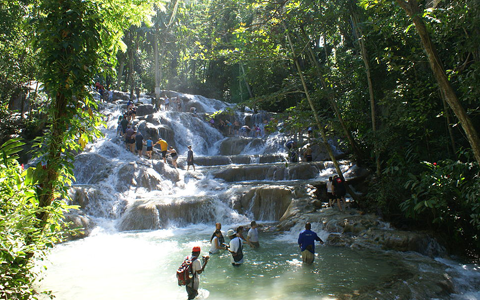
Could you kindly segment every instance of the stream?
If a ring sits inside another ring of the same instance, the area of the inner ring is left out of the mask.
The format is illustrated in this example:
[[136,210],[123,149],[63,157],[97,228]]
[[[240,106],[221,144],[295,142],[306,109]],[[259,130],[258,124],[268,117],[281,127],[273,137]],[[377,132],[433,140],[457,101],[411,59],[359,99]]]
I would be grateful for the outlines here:
[[[117,119],[125,103],[108,104],[104,111],[107,118],[105,137],[87,146],[85,152],[79,155],[75,164],[76,183],[72,187],[72,197],[81,210],[71,213],[71,220],[81,220],[87,231],[86,237],[57,245],[38,267],[46,267],[44,279],[37,284],[40,291],[51,291],[59,300],[130,299],[187,299],[185,288],[177,285],[175,272],[194,246],[201,246],[203,255],[208,254],[209,240],[217,222],[221,222],[224,235],[228,229],[248,225],[252,219],[260,224],[260,249],[245,248],[245,264],[233,269],[227,252],[213,255],[200,279],[200,293],[197,299],[295,299],[480,299],[480,266],[471,262],[447,258],[432,258],[413,252],[386,251],[379,249],[318,245],[314,265],[302,265],[297,242],[298,235],[304,224],[296,224],[286,231],[274,230],[300,192],[293,186],[307,186],[327,180],[336,171],[319,148],[314,163],[286,163],[283,145],[288,138],[277,133],[258,138],[227,136],[190,112],[190,107],[196,107],[199,114],[210,113],[230,107],[223,102],[194,95],[178,94],[182,98],[184,111],[162,111],[136,116],[135,125],[143,134],[155,140],[161,137],[175,147],[180,156],[178,169],[174,169],[170,162],[166,164],[157,156],[150,160],[128,153],[116,133]],[[244,123],[263,125],[269,114],[237,113],[232,117]],[[197,164],[195,171],[186,171],[185,157],[188,145],[193,145]],[[312,228],[326,242],[332,233],[325,230],[324,223],[312,223]],[[344,160],[341,165],[347,177],[355,175],[356,165]],[[443,276],[452,284],[439,285]]]

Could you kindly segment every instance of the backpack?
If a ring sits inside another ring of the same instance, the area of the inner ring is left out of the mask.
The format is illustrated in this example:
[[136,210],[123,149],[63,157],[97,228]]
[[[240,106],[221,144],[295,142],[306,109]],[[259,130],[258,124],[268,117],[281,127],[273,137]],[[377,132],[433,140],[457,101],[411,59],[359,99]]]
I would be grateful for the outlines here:
[[196,258],[191,259],[187,257],[178,269],[176,273],[178,284],[180,286],[189,284],[192,278],[190,277],[190,273],[192,273],[191,266],[193,262]]

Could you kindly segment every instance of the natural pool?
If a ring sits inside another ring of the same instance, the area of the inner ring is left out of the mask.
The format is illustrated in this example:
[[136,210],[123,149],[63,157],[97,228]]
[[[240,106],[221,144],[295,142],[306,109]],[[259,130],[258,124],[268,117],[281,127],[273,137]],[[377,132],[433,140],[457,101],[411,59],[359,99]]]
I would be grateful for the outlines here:
[[[211,226],[197,225],[184,228],[141,232],[119,233],[98,232],[91,237],[57,246],[49,257],[49,262],[46,277],[40,284],[43,289],[52,290],[59,300],[95,299],[186,299],[185,288],[177,285],[175,274],[177,268],[195,245],[202,246],[202,255],[208,253],[209,245],[208,240],[212,230]],[[313,266],[305,266],[301,264],[296,238],[297,233],[276,234],[270,233],[261,233],[261,247],[258,251],[245,246],[245,264],[239,268],[233,268],[230,264],[229,254],[213,255],[205,271],[201,276],[200,293],[199,299],[330,299],[357,293],[363,287],[395,275],[399,270],[392,256],[366,250],[356,250],[340,247],[318,246],[316,261]]]

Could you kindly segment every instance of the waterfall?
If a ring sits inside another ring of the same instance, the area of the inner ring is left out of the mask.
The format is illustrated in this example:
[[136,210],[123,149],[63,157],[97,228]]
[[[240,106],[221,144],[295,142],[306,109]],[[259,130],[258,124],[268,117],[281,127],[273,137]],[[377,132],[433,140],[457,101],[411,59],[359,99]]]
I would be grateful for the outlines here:
[[[324,241],[333,240],[341,233],[343,220],[329,223],[323,222],[320,214],[312,208],[313,194],[323,192],[325,180],[336,172],[322,144],[313,146],[314,162],[286,163],[285,143],[290,137],[277,132],[264,135],[264,125],[272,116],[266,112],[235,112],[230,118],[248,126],[260,125],[262,136],[231,136],[207,123],[203,116],[220,110],[233,109],[232,105],[200,96],[177,93],[182,100],[181,111],[155,111],[145,97],[133,125],[145,136],[155,141],[161,137],[178,151],[178,169],[172,166],[170,157],[165,164],[158,153],[151,159],[129,153],[117,132],[117,121],[126,103],[122,101],[104,106],[107,124],[103,131],[106,136],[90,144],[76,157],[74,173],[76,180],[70,190],[72,201],[81,208],[68,214],[72,220],[79,219],[85,224],[88,237],[58,246],[50,257],[53,264],[49,266],[47,279],[41,284],[43,289],[52,289],[59,300],[108,299],[158,299],[185,299],[185,288],[176,286],[174,271],[193,246],[202,246],[202,253],[207,253],[210,246],[209,239],[216,222],[222,223],[224,232],[239,225],[246,226],[254,219],[261,225],[260,248],[255,250],[245,247],[246,264],[239,269],[232,269],[227,251],[212,258],[201,280],[200,298],[213,300],[230,299],[265,299],[350,298],[355,293],[368,300],[385,295],[384,299],[424,299],[424,294],[442,300],[451,294],[437,284],[447,272],[459,277],[454,281],[459,288],[453,299],[476,299],[480,282],[477,266],[468,265],[465,270],[456,262],[435,260],[417,254],[365,249],[354,243],[349,247],[317,246],[316,265],[304,267],[299,259],[297,239],[305,221],[312,219],[312,227]],[[364,176],[363,171],[350,161],[342,160],[340,166],[346,179]],[[186,171],[186,152],[189,145],[193,147],[196,169]],[[280,233],[271,230],[280,221],[285,222],[286,230]],[[304,215],[297,210],[298,203],[310,209]],[[343,154],[337,144],[330,140],[336,155]],[[302,215],[298,222],[289,223],[289,217]],[[461,298],[462,291],[471,298]],[[192,107],[196,109],[196,114],[189,112]]]
[[[155,229],[199,223],[213,223],[219,219],[227,223],[248,222],[247,216],[260,220],[276,221],[280,218],[292,197],[281,201],[286,201],[280,208],[276,208],[277,203],[265,195],[273,191],[268,185],[255,189],[257,194],[262,196],[242,199],[243,203],[237,209],[229,203],[232,189],[238,192],[237,188],[231,188],[234,182],[292,180],[319,180],[321,171],[327,175],[331,173],[322,166],[308,165],[287,166],[283,163],[285,155],[283,145],[287,139],[283,134],[276,133],[259,137],[236,137],[228,136],[212,126],[203,118],[203,114],[234,107],[214,99],[178,93],[183,100],[182,111],[154,111],[146,98],[141,99],[145,102],[138,107],[139,115],[132,124],[147,138],[157,139],[163,138],[177,150],[179,169],[174,169],[168,161],[166,165],[158,156],[152,160],[141,158],[127,151],[121,137],[117,136],[117,119],[125,107],[122,101],[105,105],[104,112],[108,117],[106,129],[102,130],[106,136],[87,146],[84,153],[77,155],[74,170],[76,181],[72,189],[74,203],[80,205],[82,213],[97,221],[106,219],[110,219],[117,223],[117,229],[124,230]],[[248,112],[242,113],[237,111],[233,117],[242,124],[263,124],[269,120],[271,115],[265,112],[254,113]],[[198,170],[194,172],[186,172],[185,158],[188,145],[192,145]],[[197,114],[190,113],[191,107],[196,107]]]

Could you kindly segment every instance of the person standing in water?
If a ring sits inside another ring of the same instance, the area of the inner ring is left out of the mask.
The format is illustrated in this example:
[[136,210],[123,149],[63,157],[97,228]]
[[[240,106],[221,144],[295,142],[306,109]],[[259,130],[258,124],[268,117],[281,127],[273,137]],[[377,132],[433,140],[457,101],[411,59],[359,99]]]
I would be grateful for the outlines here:
[[221,231],[221,223],[218,222],[214,225],[216,225],[216,228],[210,239],[210,242],[212,242],[212,241],[216,235],[217,231],[220,231],[220,235],[219,239],[220,245],[222,245],[226,242],[225,241],[224,237]]
[[258,230],[257,226],[256,221],[251,221],[251,227],[248,232],[247,235],[247,243],[253,248],[259,248],[260,244],[259,245],[258,234]]
[[194,159],[193,152],[191,144],[189,147],[188,145],[187,162],[187,171],[188,171],[190,166],[192,166],[194,171],[195,171]]
[[220,238],[224,239],[223,238],[222,232],[220,230],[217,230],[214,232],[214,236],[212,240],[211,241],[211,247],[209,253],[210,254],[214,254],[219,253],[219,250],[225,250],[226,248],[227,247],[222,244],[224,243],[221,243]]
[[190,283],[186,284],[186,289],[188,296],[188,300],[192,300],[198,295],[199,283],[199,276],[204,270],[209,260],[209,256],[203,256],[203,266],[199,259],[200,254],[201,250],[199,246],[193,247],[191,256],[185,258],[192,261],[191,267],[191,271],[192,277]]
[[322,245],[324,243],[318,236],[315,232],[311,230],[311,223],[307,222],[305,226],[305,230],[304,230],[299,234],[298,243],[301,250],[302,259],[304,263],[308,264],[312,264],[314,262],[315,254],[315,241],[319,241]]
[[232,257],[231,262],[233,266],[238,267],[242,265],[244,261],[243,256],[243,242],[242,240],[236,233],[233,229],[229,229],[227,233],[227,234],[230,239],[230,243],[228,249],[227,247],[228,251],[232,254]]

